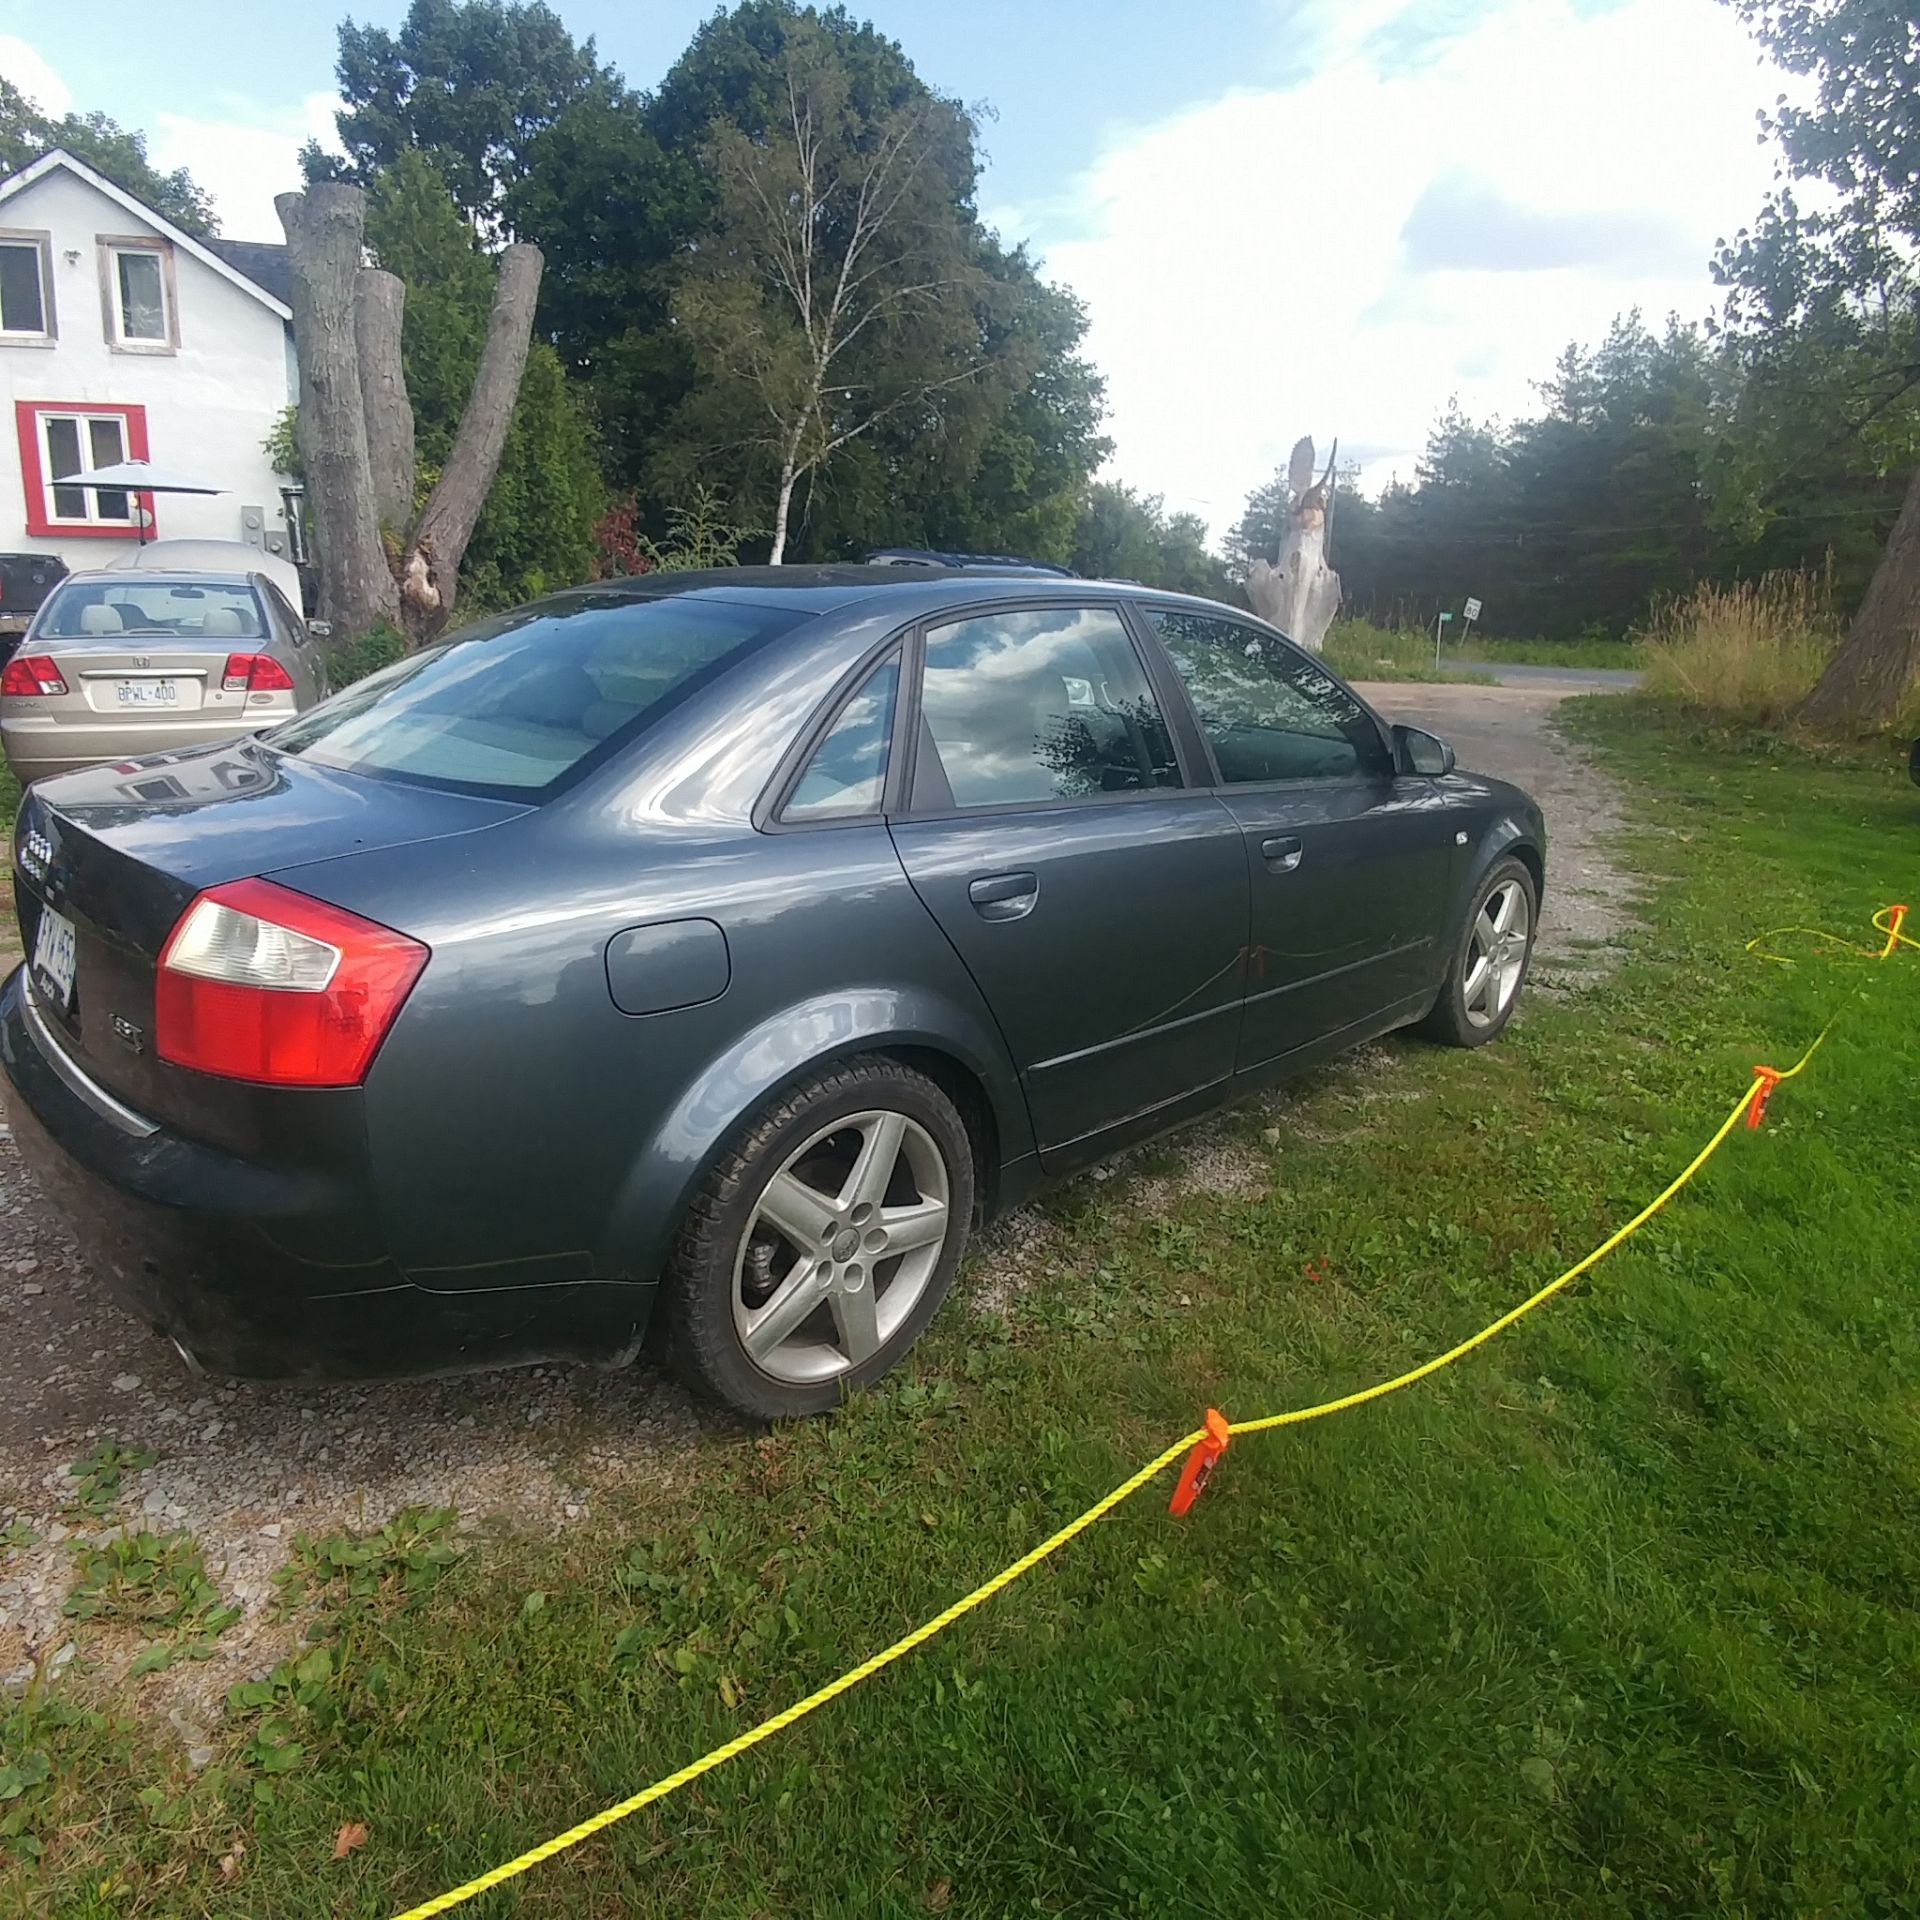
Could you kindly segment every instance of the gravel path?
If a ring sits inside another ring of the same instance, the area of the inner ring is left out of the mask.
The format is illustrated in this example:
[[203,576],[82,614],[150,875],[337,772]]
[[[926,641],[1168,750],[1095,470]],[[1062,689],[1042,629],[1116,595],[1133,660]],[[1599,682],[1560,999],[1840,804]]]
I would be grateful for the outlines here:
[[[0,1533],[16,1518],[40,1537],[34,1546],[0,1553],[0,1686],[68,1645],[61,1608],[71,1574],[70,1464],[111,1439],[152,1447],[157,1464],[128,1476],[119,1514],[129,1524],[191,1532],[224,1594],[247,1607],[247,1620],[222,1639],[219,1657],[196,1668],[186,1736],[233,1678],[260,1670],[283,1651],[263,1614],[272,1576],[295,1533],[375,1526],[406,1505],[454,1506],[470,1522],[497,1515],[524,1526],[556,1527],[584,1518],[613,1485],[668,1485],[690,1473],[690,1451],[703,1431],[738,1432],[698,1411],[677,1386],[649,1366],[618,1372],[559,1367],[408,1385],[291,1388],[212,1381],[189,1372],[172,1347],[111,1304],[21,1164],[9,1137],[0,1136]],[[1448,737],[1464,765],[1516,779],[1537,794],[1548,816],[1550,876],[1539,979],[1548,989],[1595,977],[1629,914],[1628,883],[1605,850],[1620,817],[1617,787],[1550,730],[1552,709],[1574,686],[1543,687],[1379,686],[1366,690],[1383,711]],[[1018,1288],[1020,1267],[1035,1257],[1033,1217],[1017,1216],[984,1241],[972,1288],[989,1299]],[[1191,1142],[1189,1183],[1230,1190],[1239,1171],[1212,1169],[1205,1132]],[[180,1713],[169,1674],[140,1683]]]
[[1632,919],[1632,885],[1613,857],[1612,846],[1624,822],[1621,787],[1552,727],[1553,712],[1569,696],[1611,687],[1603,673],[1578,675],[1557,669],[1554,681],[1492,687],[1470,685],[1368,684],[1359,689],[1390,719],[1424,727],[1451,743],[1463,768],[1512,780],[1532,793],[1546,817],[1548,846],[1546,894],[1531,985],[1550,991],[1591,982],[1605,974],[1620,936]]

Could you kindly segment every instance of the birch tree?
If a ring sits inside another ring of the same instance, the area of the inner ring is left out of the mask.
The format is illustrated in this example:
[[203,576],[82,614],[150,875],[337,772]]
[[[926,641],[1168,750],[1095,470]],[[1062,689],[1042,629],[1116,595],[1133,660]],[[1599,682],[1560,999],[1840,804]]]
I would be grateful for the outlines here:
[[769,61],[775,112],[761,138],[723,121],[712,128],[705,155],[719,198],[718,217],[687,268],[673,303],[676,323],[706,376],[682,416],[688,446],[717,452],[756,448],[766,475],[773,564],[784,561],[799,485],[816,480],[838,452],[885,421],[937,428],[939,392],[977,377],[986,361],[975,311],[981,280],[972,208],[954,196],[950,163],[954,145],[970,142],[971,126],[960,107],[929,92],[873,114],[859,111],[829,35],[802,15]]

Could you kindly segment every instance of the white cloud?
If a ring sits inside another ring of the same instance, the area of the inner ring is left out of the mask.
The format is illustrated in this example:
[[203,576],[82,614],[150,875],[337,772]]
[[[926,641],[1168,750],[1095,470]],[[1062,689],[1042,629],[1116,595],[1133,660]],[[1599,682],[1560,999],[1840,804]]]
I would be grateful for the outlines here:
[[71,90],[51,64],[23,39],[12,35],[0,35],[0,72],[42,112],[56,118],[64,116],[73,105]]
[[[212,198],[222,234],[231,239],[279,241],[284,236],[272,204],[274,194],[300,186],[299,150],[310,137],[332,151],[340,151],[333,118],[342,103],[332,93],[313,93],[291,106],[273,109],[238,95],[220,101],[229,110],[215,117],[162,110],[146,128],[149,158],[162,173],[184,167]],[[50,116],[64,115],[74,103],[71,88],[45,57],[19,36],[0,36],[0,71]]]
[[1432,419],[1453,393],[1474,414],[1520,412],[1568,339],[1597,340],[1616,314],[1638,305],[1657,326],[1670,310],[1701,318],[1716,302],[1707,263],[1714,242],[1752,217],[1769,185],[1772,159],[1755,144],[1754,108],[1778,90],[1731,11],[1716,0],[1633,0],[1585,19],[1571,0],[1496,0],[1416,63],[1393,68],[1378,30],[1433,18],[1396,0],[1371,0],[1316,36],[1311,76],[1281,89],[1244,89],[1115,140],[1063,201],[1035,221],[1049,271],[1089,302],[1091,354],[1108,377],[1115,473],[1225,527],[1302,431],[1366,456],[1369,485],[1410,469]]
[[328,148],[338,150],[333,117],[341,105],[336,95],[316,92],[289,110],[264,114],[252,109],[229,118],[208,118],[161,110],[149,138],[150,157],[163,172],[184,166],[213,199],[222,235],[232,239],[280,241],[284,235],[273,205],[274,195],[302,185],[297,155],[308,138],[317,138]]

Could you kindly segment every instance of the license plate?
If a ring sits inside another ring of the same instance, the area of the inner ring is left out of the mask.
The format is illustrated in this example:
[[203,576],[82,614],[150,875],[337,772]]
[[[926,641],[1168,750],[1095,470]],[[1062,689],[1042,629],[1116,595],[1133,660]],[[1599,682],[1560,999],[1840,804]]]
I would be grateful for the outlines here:
[[34,969],[43,986],[51,993],[61,1011],[67,1010],[72,1000],[75,971],[76,934],[73,922],[49,907],[43,907],[36,933],[34,960]]
[[116,689],[116,702],[122,706],[165,706],[178,704],[181,698],[180,683],[176,680],[164,679],[144,681],[126,681],[119,683]]

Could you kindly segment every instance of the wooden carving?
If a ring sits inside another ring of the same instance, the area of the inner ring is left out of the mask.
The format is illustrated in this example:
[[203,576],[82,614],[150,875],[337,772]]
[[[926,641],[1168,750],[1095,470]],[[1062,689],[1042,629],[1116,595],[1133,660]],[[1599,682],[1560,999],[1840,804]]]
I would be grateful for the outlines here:
[[1326,559],[1335,492],[1335,445],[1321,480],[1314,482],[1315,450],[1311,437],[1302,437],[1295,445],[1289,462],[1286,512],[1282,517],[1276,564],[1256,558],[1246,584],[1253,609],[1303,647],[1318,653],[1341,602],[1341,583]]

